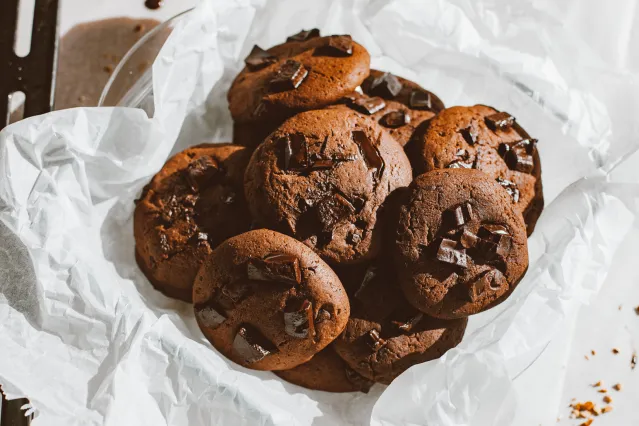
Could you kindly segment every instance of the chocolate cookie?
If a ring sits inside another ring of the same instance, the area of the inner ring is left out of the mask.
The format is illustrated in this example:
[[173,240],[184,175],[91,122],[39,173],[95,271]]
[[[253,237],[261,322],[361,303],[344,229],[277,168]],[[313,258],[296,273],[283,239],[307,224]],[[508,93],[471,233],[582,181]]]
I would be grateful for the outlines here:
[[352,308],[351,315],[345,330],[332,345],[340,357],[354,370],[367,379],[387,384],[407,369],[416,364],[438,358],[462,340],[468,319],[443,320],[430,317],[420,312],[408,304],[399,288],[393,271],[382,262],[377,262],[367,269],[358,283],[349,283]]
[[371,69],[369,75],[364,81],[361,86],[363,93],[372,97],[380,97],[386,100],[398,102],[408,107],[412,110],[426,111],[430,111],[436,114],[445,108],[444,103],[433,93],[425,89],[418,84],[406,79],[387,72]]
[[363,377],[349,367],[335,352],[330,345],[314,356],[311,360],[292,369],[280,371],[273,371],[277,376],[289,382],[309,389],[318,390],[329,392],[367,392],[373,384],[373,382]]
[[204,263],[195,281],[193,297],[196,319],[205,336],[226,357],[243,366],[259,370],[285,370],[306,362],[338,336],[346,325],[350,310],[347,296],[337,276],[312,250],[292,238],[269,230],[262,229],[248,232],[227,240],[217,247]]
[[446,319],[466,317],[484,310],[502,300],[514,289],[526,271],[528,264],[527,242],[524,224],[520,214],[514,210],[509,194],[487,174],[471,169],[447,169],[431,171],[416,178],[406,191],[395,230],[394,263],[400,275],[402,288],[409,302],[422,311],[433,316]]
[[533,231],[544,204],[541,177],[541,164],[536,146],[537,140],[530,137],[515,121],[514,117],[504,112],[500,112],[488,106],[477,105],[472,107],[452,107],[443,111],[429,122],[426,130],[416,133],[414,146],[408,152],[416,172],[421,173],[436,169],[451,168],[474,168],[490,175],[511,195],[511,202],[524,217],[529,236]]
[[[355,111],[371,118],[382,126],[401,146],[405,146],[411,139],[415,131],[419,125],[435,116],[434,112],[430,110],[414,110],[397,101],[385,100],[380,97],[371,97],[354,92],[345,97],[341,102]],[[338,108],[341,106],[332,106],[328,108]]]
[[378,223],[378,213],[383,202],[394,189],[409,185],[411,178],[411,168],[402,148],[373,121],[343,106],[341,109],[325,109],[301,113],[288,120],[274,132],[254,152],[245,176],[245,194],[255,218],[264,225],[295,237],[314,249],[326,260],[335,264],[360,262],[374,257],[380,251],[382,230]]
[[298,112],[324,107],[334,103],[347,94],[355,90],[369,74],[370,57],[365,48],[355,42],[347,35],[319,37],[319,31],[311,31],[304,37],[293,36],[285,43],[273,47],[265,51],[256,45],[245,60],[246,66],[235,79],[228,93],[229,107],[233,118],[237,123],[280,122]]
[[169,296],[187,301],[191,300],[193,280],[204,257],[222,241],[249,229],[251,218],[244,199],[243,186],[243,175],[251,154],[246,148],[228,144],[203,144],[182,151],[170,159],[145,188],[137,203],[134,215],[134,233],[136,244],[136,258],[140,267],[154,287]]

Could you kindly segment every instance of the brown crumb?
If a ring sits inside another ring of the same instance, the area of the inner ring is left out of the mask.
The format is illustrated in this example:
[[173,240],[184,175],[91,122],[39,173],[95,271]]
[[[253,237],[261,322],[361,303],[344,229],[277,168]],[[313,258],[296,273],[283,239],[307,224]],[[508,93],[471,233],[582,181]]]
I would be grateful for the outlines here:
[[603,407],[602,409],[602,413],[606,413],[612,411],[613,407],[608,405],[608,406]]
[[587,411],[591,410],[594,406],[593,402],[589,401],[586,402],[582,404],[581,403],[582,411],[584,410]]
[[110,74],[112,73],[114,69],[113,70],[113,66],[109,65],[105,65],[107,66],[104,66],[103,70],[105,70],[103,71]]
[[586,418],[586,414],[585,416],[584,412],[578,412],[577,416],[575,417],[578,418]]
[[582,426],[590,426],[592,424],[593,420],[594,419],[589,419],[579,425]]
[[619,349],[617,348],[613,348],[612,351],[613,354],[617,354],[619,353]]
[[583,357],[587,360],[589,360],[589,357],[586,355]]
[[603,388],[601,389],[599,389],[598,392],[601,393],[607,393],[607,389]]
[[141,24],[137,24],[134,28],[134,32],[136,33],[140,33],[141,32],[144,30],[144,26]]
[[622,386],[621,383],[618,383],[613,386],[613,387],[616,391],[620,391],[622,390]]
[[634,307],[636,308],[634,309],[636,314],[639,315],[639,306],[636,306],[638,307]]
[[591,412],[593,415],[598,416],[602,414],[602,410],[599,407],[595,406]]
[[608,395],[606,395],[603,397],[603,401],[609,404],[612,402],[612,398]]
[[618,310],[622,310],[622,305],[619,305],[618,308]]
[[576,401],[576,398],[572,398],[571,401]]
[[78,97],[78,101],[81,103],[85,103],[87,100],[87,96],[83,95],[81,95]]
[[631,361],[631,369],[635,369],[637,362],[637,357],[636,352],[632,354]]
[[598,387],[602,385],[602,381],[599,381],[597,382],[591,386],[595,387]]
[[595,350],[591,350],[591,353],[593,356],[597,354],[596,353]]

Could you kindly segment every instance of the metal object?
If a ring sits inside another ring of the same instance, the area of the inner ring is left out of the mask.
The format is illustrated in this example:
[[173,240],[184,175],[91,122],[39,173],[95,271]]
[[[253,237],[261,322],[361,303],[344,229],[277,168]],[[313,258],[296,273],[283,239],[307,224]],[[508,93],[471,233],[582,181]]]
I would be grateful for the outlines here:
[[[30,53],[24,57],[20,57],[14,52],[19,8],[19,0],[2,0],[0,7],[0,129],[9,124],[10,114],[10,99],[14,93],[21,92],[25,94],[24,117],[29,117],[49,112],[53,109],[54,100],[55,74],[57,67],[58,31],[59,0],[35,0]],[[22,408],[30,402],[24,398],[7,401],[0,387],[1,402],[0,417],[0,426],[27,426],[31,424],[32,414],[26,416]]]
[[52,111],[54,99],[55,73],[57,62],[59,0],[36,0],[34,12],[30,53],[25,57],[20,57],[15,54],[14,49],[17,25],[19,0],[1,0],[0,9],[0,77],[0,128],[5,127],[9,122],[10,110],[9,106],[10,96],[17,92],[25,93],[24,117],[30,117]]

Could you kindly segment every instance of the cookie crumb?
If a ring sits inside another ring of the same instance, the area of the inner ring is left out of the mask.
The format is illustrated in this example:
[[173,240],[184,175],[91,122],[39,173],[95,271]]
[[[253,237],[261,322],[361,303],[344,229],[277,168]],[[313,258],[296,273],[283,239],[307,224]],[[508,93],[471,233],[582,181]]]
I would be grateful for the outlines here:
[[113,66],[109,65],[107,65],[103,67],[104,72],[111,74],[113,71]]
[[609,404],[612,402],[612,398],[608,395],[605,395],[603,399],[603,401]]
[[595,350],[591,350],[591,353],[594,357],[596,354]]
[[618,308],[619,311],[623,310],[622,309],[622,305],[619,305]]
[[589,360],[589,357],[586,355],[583,357],[587,360]]
[[589,419],[579,425],[582,426],[590,426],[592,424],[593,420],[594,419]]
[[620,352],[618,348],[613,348],[612,351],[612,353],[616,355],[617,354]]
[[639,315],[639,306],[636,306],[638,307],[634,307],[636,308],[634,309],[636,314]]
[[136,33],[140,33],[141,32],[144,30],[144,26],[141,24],[137,24],[134,28],[134,32]]
[[601,389],[599,389],[598,392],[601,393],[607,393],[607,389],[603,388]]
[[621,391],[622,390],[622,386],[621,383],[618,383],[614,385],[613,388],[614,389],[617,391]]
[[606,413],[612,411],[613,407],[608,405],[608,406],[603,407],[602,409],[602,413]]
[[598,416],[602,414],[602,409],[598,408],[600,407],[595,406],[591,411],[592,414],[596,416]]
[[636,352],[632,354],[631,361],[631,369],[635,369],[637,362],[637,357]]
[[597,382],[591,386],[595,387],[600,387],[602,385],[602,381],[599,381]]

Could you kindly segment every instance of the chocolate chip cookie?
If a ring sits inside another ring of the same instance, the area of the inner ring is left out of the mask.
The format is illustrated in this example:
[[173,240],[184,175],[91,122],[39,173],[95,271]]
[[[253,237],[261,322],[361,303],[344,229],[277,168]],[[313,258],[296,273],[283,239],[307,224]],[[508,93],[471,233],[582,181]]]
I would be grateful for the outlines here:
[[349,283],[352,308],[351,315],[345,330],[332,345],[340,357],[355,371],[363,377],[374,381],[388,384],[405,370],[416,364],[438,358],[461,341],[467,324],[467,318],[451,320],[436,319],[424,314],[413,307],[404,299],[393,270],[380,260],[367,269],[358,283]]
[[244,199],[243,186],[243,175],[251,154],[246,148],[228,144],[203,144],[185,150],[171,158],[144,189],[141,197],[137,203],[134,215],[134,233],[136,244],[136,258],[140,267],[155,288],[172,297],[190,301],[193,281],[203,258],[222,241],[249,229],[251,218]]
[[329,392],[367,392],[373,384],[373,382],[361,376],[347,365],[335,352],[330,345],[318,353],[309,361],[292,369],[280,371],[273,371],[277,376],[289,382],[309,389],[318,390]]
[[243,366],[259,370],[283,370],[292,368],[309,360],[338,336],[346,325],[350,310],[348,298],[337,276],[314,252],[303,244],[287,236],[268,230],[262,229],[248,232],[227,240],[217,247],[207,258],[195,280],[193,298],[196,319],[206,338],[226,357]]
[[370,57],[366,49],[354,41],[347,35],[338,35],[321,37],[316,29],[303,36],[293,35],[287,42],[264,51],[256,45],[245,60],[246,66],[235,79],[228,93],[229,108],[234,121],[238,123],[271,122],[280,122],[298,112],[327,106],[334,103],[360,85],[369,74]]
[[375,257],[380,250],[383,231],[378,222],[378,213],[386,197],[395,189],[409,185],[412,172],[407,158],[400,145],[373,121],[343,106],[339,109],[315,110],[301,113],[288,120],[274,132],[254,152],[245,175],[245,192],[252,214],[263,225],[295,237],[313,249],[329,262],[336,264],[356,263]]
[[509,113],[499,111],[487,106],[477,105],[470,107],[452,107],[443,111],[429,122],[426,130],[417,132],[414,145],[408,152],[416,172],[421,173],[436,169],[451,168],[475,168],[491,176],[511,195],[511,202],[524,217],[529,235],[533,232],[535,225],[544,205],[541,176],[541,164],[536,146],[537,140],[530,137]]
[[416,178],[404,194],[395,229],[394,254],[395,266],[400,275],[401,286],[408,300],[418,309],[432,316],[445,319],[459,318],[474,314],[493,306],[510,294],[525,273],[528,265],[527,240],[522,216],[514,210],[510,195],[490,176],[477,170],[460,168],[431,171]]

